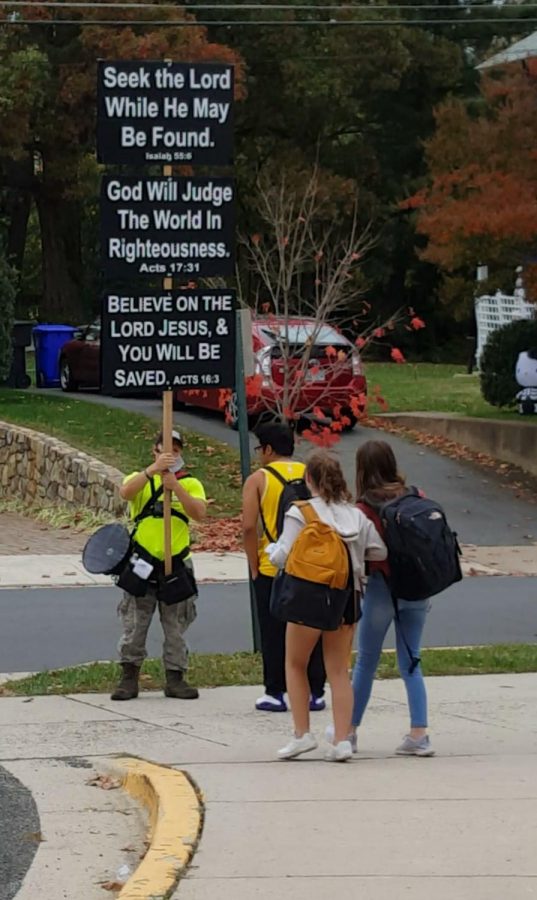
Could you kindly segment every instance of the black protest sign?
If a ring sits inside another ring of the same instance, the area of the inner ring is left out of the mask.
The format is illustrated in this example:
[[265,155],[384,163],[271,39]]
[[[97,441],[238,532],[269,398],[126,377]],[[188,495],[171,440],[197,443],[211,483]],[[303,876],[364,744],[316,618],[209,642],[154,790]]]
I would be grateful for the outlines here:
[[101,181],[101,253],[105,276],[121,278],[190,277],[194,278],[232,275],[234,271],[234,231],[235,223],[234,206],[235,192],[233,180],[229,178],[134,178],[106,176]]
[[235,292],[228,290],[212,290],[198,289],[143,294],[128,292],[109,293],[103,298],[101,343],[102,385],[104,393],[115,395],[130,395],[155,390],[178,389],[207,390],[233,387],[235,380]]
[[103,163],[133,165],[231,165],[233,160],[233,66],[226,64],[151,62],[118,60],[102,62],[98,65],[97,146],[98,160]]

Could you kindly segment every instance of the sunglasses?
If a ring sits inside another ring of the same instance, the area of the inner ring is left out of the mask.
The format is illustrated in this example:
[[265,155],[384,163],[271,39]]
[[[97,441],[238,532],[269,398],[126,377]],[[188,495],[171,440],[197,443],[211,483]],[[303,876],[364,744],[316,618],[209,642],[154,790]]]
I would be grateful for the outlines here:
[[254,447],[254,451],[256,452],[261,450],[264,449],[264,445],[260,444],[259,444]]

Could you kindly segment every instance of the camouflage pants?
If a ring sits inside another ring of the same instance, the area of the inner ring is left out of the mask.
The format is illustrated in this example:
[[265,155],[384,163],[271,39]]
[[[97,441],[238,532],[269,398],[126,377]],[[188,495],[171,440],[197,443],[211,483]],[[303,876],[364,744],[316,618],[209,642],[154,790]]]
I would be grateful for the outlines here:
[[140,667],[146,656],[146,638],[157,604],[161,623],[164,634],[163,659],[165,669],[185,671],[188,667],[189,648],[184,638],[184,633],[196,617],[195,595],[182,603],[167,605],[157,600],[154,586],[149,585],[145,597],[135,597],[125,592],[118,606],[118,614],[122,620],[123,634],[118,644],[118,650],[121,662],[130,662]]

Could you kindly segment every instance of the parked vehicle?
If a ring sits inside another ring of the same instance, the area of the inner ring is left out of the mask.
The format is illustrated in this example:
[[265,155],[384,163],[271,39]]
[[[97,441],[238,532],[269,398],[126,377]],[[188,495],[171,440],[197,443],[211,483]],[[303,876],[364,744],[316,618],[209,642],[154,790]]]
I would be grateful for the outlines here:
[[[252,320],[252,333],[256,375],[261,377],[259,389],[247,397],[249,417],[269,414],[282,405],[286,381],[288,387],[294,383],[293,370],[307,365],[306,375],[298,375],[299,392],[293,404],[294,416],[313,414],[313,408],[320,409],[327,418],[333,418],[335,408],[349,420],[349,429],[356,425],[356,417],[350,409],[351,397],[359,398],[367,393],[367,384],[358,350],[340,331],[329,325],[319,325],[315,320],[306,318],[287,320],[272,316]],[[183,390],[176,392],[177,401],[211,409],[221,409],[220,390],[208,389],[201,392]],[[225,409],[226,419],[232,427],[237,427],[238,414],[236,393],[232,392]],[[313,337],[315,342],[307,352],[303,349]]]
[[75,334],[73,339],[64,344],[61,350],[59,363],[60,367],[60,386],[63,391],[76,391],[81,387],[100,389],[100,341],[101,327],[100,320],[96,320],[91,325],[82,327]]
[[[313,415],[313,409],[320,410],[328,418],[333,417],[336,409],[348,418],[351,428],[356,422],[356,417],[351,410],[351,399],[363,396],[367,391],[367,384],[358,350],[339,330],[329,325],[320,325],[312,319],[302,318],[287,320],[271,316],[252,320],[252,340],[258,388],[248,396],[248,415],[253,417],[272,412],[282,403],[286,385],[299,384],[298,394],[292,406],[295,416]],[[98,320],[78,332],[74,338],[63,346],[60,359],[60,379],[62,390],[71,391],[84,387],[98,389],[100,385],[100,321]],[[221,392],[218,388],[207,388],[202,391],[178,390],[174,396],[175,403],[222,411]],[[230,427],[237,427],[237,396],[232,391],[224,411]],[[292,372],[302,367],[306,368],[305,374],[299,375],[297,383]],[[315,342],[305,351],[313,337]]]

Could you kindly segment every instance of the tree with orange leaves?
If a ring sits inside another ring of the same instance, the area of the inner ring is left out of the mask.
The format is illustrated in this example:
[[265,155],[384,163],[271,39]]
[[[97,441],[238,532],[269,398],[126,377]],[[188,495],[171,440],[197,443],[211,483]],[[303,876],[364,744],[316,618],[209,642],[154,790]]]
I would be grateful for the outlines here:
[[[513,63],[481,78],[481,98],[479,104],[450,99],[436,110],[436,131],[426,148],[431,183],[402,204],[407,208],[417,210],[417,230],[429,238],[422,258],[439,265],[447,276],[446,296],[453,298],[452,286],[473,280],[476,263],[485,264],[489,269],[489,282],[484,289],[511,289],[514,269],[519,262],[524,263],[526,288],[531,296],[537,297],[537,282],[535,261],[535,240],[537,236],[537,119],[535,115],[535,100],[537,92],[537,66],[534,60],[524,65]],[[466,300],[472,300],[472,288],[466,288]]]

